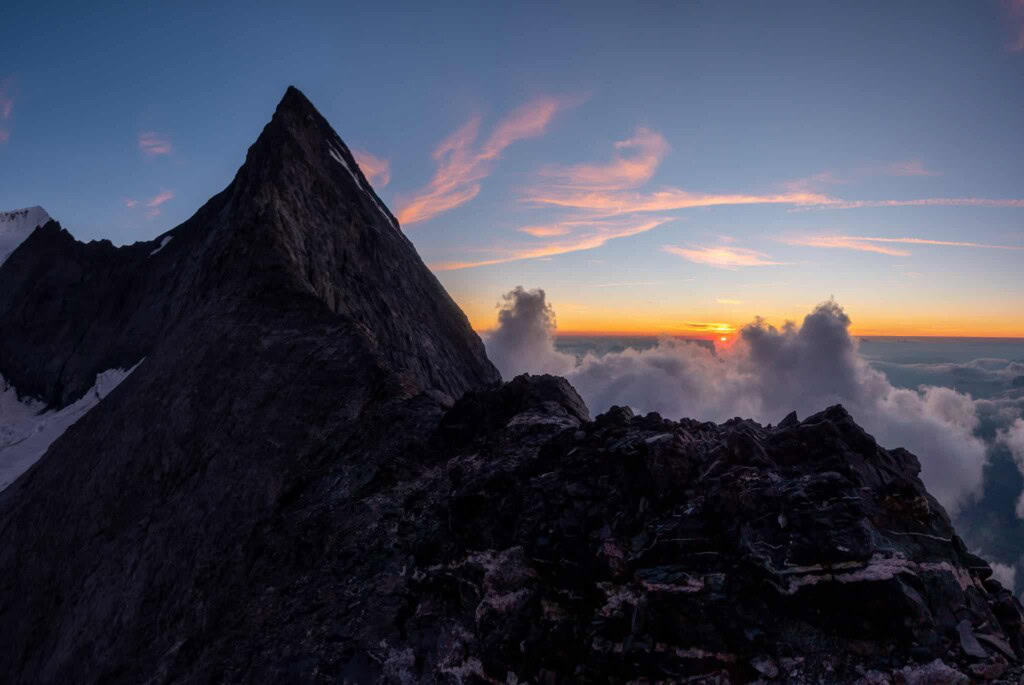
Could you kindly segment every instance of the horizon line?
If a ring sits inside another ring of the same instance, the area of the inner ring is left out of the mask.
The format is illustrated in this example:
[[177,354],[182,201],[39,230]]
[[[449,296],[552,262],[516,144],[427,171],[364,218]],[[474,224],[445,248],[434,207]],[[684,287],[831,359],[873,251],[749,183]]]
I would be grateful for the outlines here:
[[[553,337],[593,337],[616,338],[632,337],[639,338],[658,338],[665,337],[707,340],[716,340],[723,336],[730,338],[737,336],[742,329],[738,328],[729,332],[722,332],[650,331],[576,330],[554,331]],[[852,329],[850,336],[858,338],[956,339],[965,340],[1024,341],[1024,333],[1017,335],[952,334],[918,333],[859,333]],[[492,334],[498,327],[481,329],[472,329],[479,335]]]

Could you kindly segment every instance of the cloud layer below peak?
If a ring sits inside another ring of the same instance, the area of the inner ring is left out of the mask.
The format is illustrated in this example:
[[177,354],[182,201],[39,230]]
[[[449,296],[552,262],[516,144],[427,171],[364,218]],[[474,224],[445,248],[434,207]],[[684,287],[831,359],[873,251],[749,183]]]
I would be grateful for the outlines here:
[[654,348],[596,355],[590,352],[580,358],[557,351],[554,344],[555,314],[543,291],[519,288],[505,294],[496,329],[486,338],[487,352],[506,380],[522,372],[559,374],[569,378],[594,413],[606,411],[611,405],[628,405],[641,412],[657,411],[667,417],[722,421],[735,416],[750,417],[765,423],[778,421],[792,410],[804,416],[841,402],[860,424],[887,447],[906,446],[922,460],[924,481],[931,491],[951,512],[981,492],[987,454],[986,443],[974,433],[979,424],[978,408],[971,396],[945,387],[923,386],[917,389],[898,388],[859,355],[857,342],[849,333],[850,319],[839,305],[830,301],[816,307],[800,324],[788,323],[779,330],[758,319],[744,327],[734,345],[717,351],[708,345],[674,338],[663,338]]

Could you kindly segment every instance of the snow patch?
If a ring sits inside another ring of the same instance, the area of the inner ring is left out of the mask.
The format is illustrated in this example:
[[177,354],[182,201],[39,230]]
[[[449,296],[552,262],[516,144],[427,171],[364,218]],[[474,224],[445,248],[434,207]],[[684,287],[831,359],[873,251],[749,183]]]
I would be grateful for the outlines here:
[[19,399],[15,388],[0,375],[0,490],[4,489],[40,458],[54,441],[119,385],[140,364],[141,360],[129,369],[111,369],[98,374],[94,386],[75,402],[59,410],[47,410],[42,402],[29,398]]
[[154,256],[166,247],[169,242],[171,241],[174,236],[172,235],[165,235],[161,240],[157,248],[150,252],[150,256]]
[[4,263],[9,255],[40,225],[47,223],[51,218],[42,207],[36,206],[28,208],[4,212],[0,212],[0,266]]
[[389,213],[385,210],[377,199],[374,193],[365,188],[359,178],[345,160],[343,155],[329,141],[328,148],[330,156],[337,162],[345,168],[359,189],[371,199],[381,215],[397,230],[397,228]]

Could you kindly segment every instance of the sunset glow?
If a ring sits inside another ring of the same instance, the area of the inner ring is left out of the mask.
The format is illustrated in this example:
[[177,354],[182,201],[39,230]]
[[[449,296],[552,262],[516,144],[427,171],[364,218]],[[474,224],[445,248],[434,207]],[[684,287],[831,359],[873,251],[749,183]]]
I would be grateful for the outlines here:
[[[478,331],[493,329],[502,295],[516,286],[545,289],[562,332],[698,336],[726,344],[757,316],[779,327],[832,297],[844,306],[856,335],[1024,337],[1024,138],[1021,134],[1024,14],[1020,1],[983,0],[979,3],[922,4],[911,12],[849,4],[783,3],[771,9],[727,2],[633,7],[571,3],[529,12],[493,7],[462,14],[443,7],[428,16],[367,8],[332,9],[297,34],[286,11],[268,6],[238,14],[219,9],[192,40],[218,46],[226,29],[241,42],[213,49],[210,74],[196,72],[180,83],[180,41],[161,35],[126,34],[126,44],[100,52],[69,28],[57,32],[78,58],[67,64],[27,47],[0,63],[0,209],[42,204],[78,238],[125,244],[155,238],[185,220],[231,177],[288,82],[299,86],[335,125],[379,199]],[[154,78],[120,55],[146,50],[165,78]],[[83,10],[61,22],[107,32],[108,24]],[[182,92],[202,93],[204,107],[183,106]],[[212,111],[232,118],[213,124],[200,114]],[[426,35],[447,37],[421,54]],[[151,25],[140,8],[123,17]],[[94,77],[136,69],[121,81]],[[366,56],[383,54],[384,62],[365,69]]]

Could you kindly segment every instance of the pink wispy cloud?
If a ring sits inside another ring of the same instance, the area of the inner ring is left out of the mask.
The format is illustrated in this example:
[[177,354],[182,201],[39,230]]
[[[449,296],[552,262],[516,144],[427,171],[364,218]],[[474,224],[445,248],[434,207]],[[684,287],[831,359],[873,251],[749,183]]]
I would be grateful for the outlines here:
[[671,147],[661,134],[646,128],[639,127],[631,138],[619,141],[614,144],[616,155],[610,163],[602,165],[583,164],[568,167],[547,169],[541,173],[558,184],[569,188],[595,190],[618,190],[636,187],[650,180]]
[[6,129],[0,129],[0,143],[4,143],[9,140],[10,134]]
[[835,199],[821,193],[805,192],[789,192],[769,194],[724,194],[691,192],[677,188],[669,188],[649,193],[619,192],[593,192],[538,188],[530,191],[523,199],[527,203],[589,210],[610,214],[623,214],[639,212],[659,212],[711,206],[760,204],[782,204],[808,206],[819,206],[834,203]]
[[542,225],[532,226],[525,226],[518,229],[521,232],[537,237],[552,237],[565,235],[571,232],[571,228],[566,223],[561,224]]
[[[525,205],[562,211],[563,218],[548,223],[523,225],[516,230],[532,239],[516,247],[491,250],[497,254],[490,259],[442,262],[433,266],[439,270],[461,269],[554,255],[599,247],[609,240],[649,230],[676,217],[661,217],[655,222],[644,221],[644,215],[718,206],[783,205],[792,210],[850,209],[862,207],[935,206],[1024,207],[1024,200],[963,197],[898,200],[847,200],[825,191],[826,187],[839,185],[861,176],[933,176],[938,174],[919,160],[900,161],[871,167],[863,166],[844,174],[828,171],[784,184],[782,192],[697,192],[670,186],[647,192],[640,187],[652,180],[671,146],[659,132],[639,127],[632,136],[614,143],[612,158],[604,163],[545,167],[539,171],[537,181],[521,191],[520,199]],[[475,117],[451,135],[434,151],[440,167],[428,190],[404,209],[407,220],[428,217],[473,198],[479,190],[483,151],[501,149],[501,145],[474,148],[481,121]],[[666,244],[662,249],[693,262],[728,269],[786,264],[760,252],[725,245],[686,247]],[[848,236],[811,236],[790,244],[862,250],[890,255],[907,255],[906,248],[868,239]]]
[[151,157],[171,154],[173,150],[172,144],[168,137],[158,133],[150,131],[140,133],[138,137],[138,147],[143,154]]
[[881,168],[884,174],[895,176],[938,176],[942,173],[928,169],[920,160],[909,160],[911,161],[895,162],[891,163]]
[[397,216],[401,223],[408,224],[425,221],[470,201],[480,192],[482,180],[490,174],[494,162],[508,146],[518,141],[542,135],[556,114],[573,103],[565,99],[546,97],[527,103],[500,120],[486,140],[477,147],[476,142],[481,126],[481,117],[475,116],[441,142],[432,154],[438,168],[428,185],[399,208]]
[[[723,205],[764,204],[815,205],[835,201],[823,193],[797,191],[769,194],[728,194],[696,193],[677,188],[669,188],[647,193],[636,191],[637,187],[651,180],[671,147],[661,133],[639,127],[630,138],[614,142],[612,159],[605,163],[543,168],[539,173],[539,182],[525,190],[521,200],[530,205],[558,208],[568,213],[562,219],[551,223],[521,226],[518,231],[537,239],[515,247],[492,250],[499,253],[490,259],[444,262],[433,265],[436,270],[462,269],[551,256],[600,247],[612,239],[627,237],[651,230],[673,219],[669,217],[648,218],[651,213]],[[703,248],[695,250],[675,248],[680,255],[726,268],[773,264],[765,255],[737,248]],[[474,120],[452,135],[439,149],[440,154],[450,154],[463,150],[476,136]]]
[[670,245],[663,245],[662,250],[668,253],[677,255],[692,262],[704,264],[718,268],[733,269],[744,267],[767,266],[781,265],[785,263],[772,260],[768,255],[750,249],[719,246],[685,248],[680,246]]
[[632,236],[649,231],[671,220],[670,218],[644,218],[611,222],[606,221],[582,222],[575,222],[578,228],[571,236],[541,245],[511,247],[503,250],[494,249],[496,256],[487,259],[471,261],[452,261],[433,264],[430,267],[436,271],[447,271],[493,265],[521,260],[543,258],[601,247],[611,240]]
[[161,207],[167,202],[173,199],[175,195],[174,191],[165,190],[152,197],[142,201],[132,198],[122,198],[122,203],[124,207],[131,209],[141,206],[146,210],[145,214],[149,219],[158,216],[162,211]]
[[615,155],[611,162],[604,164],[590,164],[542,170],[542,182],[525,191],[521,200],[529,204],[547,205],[612,215],[621,215],[642,212],[659,212],[720,205],[759,204],[818,204],[831,201],[830,197],[821,193],[797,188],[784,193],[768,194],[731,194],[697,193],[671,187],[648,193],[632,190],[651,179],[671,147],[660,133],[640,127],[632,137],[614,143]]
[[949,241],[911,237],[886,237],[827,235],[813,235],[785,239],[781,241],[791,245],[824,248],[846,249],[877,253],[892,256],[908,256],[912,252],[892,245],[910,245],[933,246],[1024,251],[1024,245],[1018,246],[981,243],[962,241]]
[[163,191],[151,198],[146,203],[146,207],[151,208],[157,208],[175,197],[174,191]]
[[834,235],[816,235],[785,239],[783,242],[790,245],[808,247],[857,250],[895,256],[906,256],[910,254],[908,251],[873,243],[857,237]]
[[839,174],[835,171],[824,171],[804,178],[794,179],[781,184],[784,188],[792,192],[815,192],[820,191],[823,187],[846,183],[847,179]]
[[389,160],[378,157],[364,150],[353,149],[351,151],[357,163],[367,180],[373,185],[380,187],[386,187],[390,181],[391,176]]
[[784,189],[794,192],[821,192],[826,188],[846,184],[867,178],[880,176],[922,177],[940,176],[941,172],[930,169],[920,160],[903,160],[884,164],[860,166],[842,171],[834,170],[827,170],[805,177],[791,180],[781,184]]
[[829,198],[819,203],[809,203],[823,208],[844,209],[895,207],[947,206],[1001,208],[1024,208],[1024,199],[1010,198],[995,198],[959,197],[957,198],[929,198],[898,200],[845,200]]

